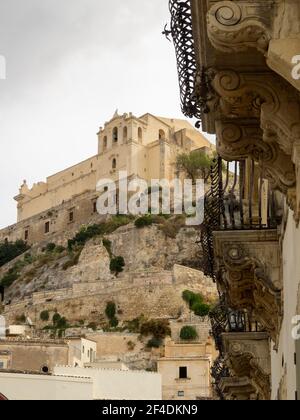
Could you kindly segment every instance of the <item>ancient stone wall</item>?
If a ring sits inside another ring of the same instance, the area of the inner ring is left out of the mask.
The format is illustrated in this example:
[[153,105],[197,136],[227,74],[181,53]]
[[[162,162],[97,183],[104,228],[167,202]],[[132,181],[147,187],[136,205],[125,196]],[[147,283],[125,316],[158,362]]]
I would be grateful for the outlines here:
[[[145,274],[133,273],[126,273],[117,280],[109,283],[88,283],[74,284],[72,288],[58,290],[54,291],[34,293],[30,298],[6,306],[4,313],[8,323],[14,323],[15,318],[24,314],[28,317],[39,327],[45,326],[40,319],[40,313],[45,310],[49,311],[52,316],[56,310],[72,323],[81,320],[91,322],[102,323],[107,321],[104,314],[107,302],[113,301],[117,304],[118,316],[119,320],[131,320],[142,314],[150,318],[177,318],[188,310],[182,298],[183,291],[188,289],[197,293],[201,292],[207,299],[214,299],[216,295],[216,290],[210,279],[206,278],[202,273],[188,268],[175,266],[173,272],[157,272]],[[176,276],[179,271],[180,275]]]
[[68,364],[68,354],[69,350],[66,344],[45,343],[37,342],[37,343],[26,341],[23,342],[19,340],[6,340],[4,341],[0,341],[0,351],[3,350],[8,351],[10,355],[9,369],[23,371],[41,372],[42,368],[47,367],[51,373],[57,364]]
[[[9,241],[15,241],[20,239],[25,240],[30,244],[40,244],[55,241],[59,243],[65,243],[78,229],[83,224],[101,222],[103,217],[94,212],[94,203],[97,199],[97,195],[96,191],[88,191],[70,200],[65,202],[60,205],[52,208],[39,214],[8,227],[4,229],[0,230],[0,243],[6,239]],[[49,232],[46,234],[46,223],[49,223]],[[73,213],[73,221],[70,221],[70,213]]]

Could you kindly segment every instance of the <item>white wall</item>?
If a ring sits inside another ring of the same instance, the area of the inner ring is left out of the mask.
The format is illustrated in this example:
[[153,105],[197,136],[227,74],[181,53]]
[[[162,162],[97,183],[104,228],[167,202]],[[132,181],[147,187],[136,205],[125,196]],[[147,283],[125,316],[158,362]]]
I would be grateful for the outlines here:
[[162,400],[162,384],[161,375],[157,373],[152,373],[144,371],[126,371],[103,369],[80,368],[62,367],[56,367],[53,373],[60,375],[73,376],[90,376],[94,381],[94,399],[99,400]]
[[10,400],[93,400],[93,381],[89,378],[71,378],[50,376],[34,375],[29,375],[6,373],[0,373],[0,392]]
[[[277,394],[281,380],[286,370],[287,376],[287,396],[288,400],[295,400],[296,382],[296,369],[294,361],[295,346],[295,342],[292,337],[292,319],[297,313],[297,299],[300,280],[300,253],[299,249],[300,239],[300,229],[296,227],[292,212],[290,210],[283,243],[282,255],[283,261],[284,304],[284,316],[280,338],[280,342],[278,352],[273,351],[271,355],[272,371],[272,400],[277,399]],[[281,364],[284,359],[284,365]]]

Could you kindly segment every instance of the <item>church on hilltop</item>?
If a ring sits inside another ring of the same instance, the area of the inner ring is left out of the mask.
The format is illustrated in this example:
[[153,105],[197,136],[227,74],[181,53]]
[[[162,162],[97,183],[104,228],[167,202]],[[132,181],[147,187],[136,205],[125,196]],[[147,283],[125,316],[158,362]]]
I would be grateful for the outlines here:
[[129,178],[138,177],[144,179],[150,183],[151,179],[173,179],[176,175],[176,157],[181,153],[201,149],[209,153],[213,150],[213,145],[197,130],[185,120],[159,117],[148,113],[136,118],[132,113],[120,115],[116,111],[111,120],[101,127],[98,133],[98,153],[94,156],[69,168],[48,177],[46,181],[37,183],[30,189],[25,180],[16,197],[18,212],[18,219],[16,224],[0,231],[0,241],[6,240],[13,241],[21,238],[31,244],[45,240],[48,236],[69,230],[75,225],[80,225],[97,219],[96,203],[98,196],[96,189],[96,185],[99,180],[107,178],[118,181],[119,171],[127,171]]

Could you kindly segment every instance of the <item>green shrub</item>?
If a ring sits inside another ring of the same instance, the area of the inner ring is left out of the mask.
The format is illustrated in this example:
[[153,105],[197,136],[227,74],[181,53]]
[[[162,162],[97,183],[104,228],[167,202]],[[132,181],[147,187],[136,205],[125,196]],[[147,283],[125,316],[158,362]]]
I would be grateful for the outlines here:
[[131,222],[132,218],[128,216],[116,215],[118,216],[113,216],[110,220],[104,223],[100,224],[95,224],[87,226],[83,226],[80,230],[74,237],[74,238],[68,241],[68,247],[70,251],[77,245],[83,246],[89,240],[95,237],[107,234],[113,233],[117,229],[122,226],[129,224]]
[[202,304],[204,300],[203,296],[200,294],[196,294],[193,292],[187,290],[185,291],[184,291],[182,296],[185,301],[189,304],[191,310],[195,304]]
[[114,318],[110,319],[110,327],[114,328],[118,327],[119,323],[119,321],[116,317],[112,317]]
[[140,333],[141,325],[145,322],[145,318],[144,315],[140,315],[139,317],[129,321],[126,321],[125,324],[126,329],[131,333]]
[[163,339],[166,337],[171,335],[171,331],[170,327],[169,322],[168,320],[161,320],[157,319],[159,320],[152,320],[144,322],[141,326],[141,330],[140,331],[143,336],[147,336],[152,335],[156,338],[159,339]]
[[65,247],[64,247],[60,245],[58,245],[57,247],[56,245],[55,252],[59,254],[60,254],[65,251]]
[[56,325],[55,325],[57,329],[66,329],[68,326],[68,322],[66,318],[63,317],[61,318],[57,321]]
[[61,315],[59,313],[55,313],[53,316],[52,321],[54,326],[56,327],[60,321],[61,319]]
[[116,315],[116,304],[113,302],[108,302],[106,306],[105,313],[107,317],[109,320],[113,319]]
[[187,290],[183,292],[182,296],[185,301],[189,306],[191,310],[195,313],[195,315],[203,317],[208,315],[210,311],[211,308],[209,304],[205,303],[204,300],[203,296],[200,294],[196,294],[190,291]]
[[7,288],[11,286],[19,277],[20,276],[18,272],[17,272],[12,269],[10,269],[2,278],[0,283],[2,287]]
[[49,321],[50,315],[49,317],[49,312],[47,311],[42,311],[40,314],[40,319],[44,322],[45,322]]
[[136,228],[140,229],[145,227],[150,226],[154,223],[154,220],[152,216],[150,215],[144,215],[146,216],[139,217],[135,222],[135,224]]
[[53,243],[48,243],[46,247],[46,252],[50,252],[50,253],[54,251],[56,247],[57,246]]
[[180,334],[180,338],[183,340],[195,340],[198,336],[197,332],[195,328],[191,326],[186,326],[182,328]]
[[160,348],[160,347],[162,344],[162,340],[158,338],[153,337],[153,338],[148,341],[147,344],[147,348]]
[[190,305],[194,295],[194,293],[188,290],[186,290],[182,293],[182,297],[184,301]]
[[136,345],[133,341],[131,341],[131,340],[127,342],[127,346],[129,351],[133,351],[135,349]]
[[211,309],[210,305],[203,303],[195,303],[192,307],[192,309],[195,314],[196,315],[201,317],[205,317],[205,316],[209,315]]
[[4,243],[0,243],[0,267],[11,261],[28,250],[30,248],[27,244],[27,243],[21,240],[19,240],[15,242],[11,242],[5,241]]
[[110,268],[111,272],[116,274],[116,275],[120,273],[124,270],[125,265],[125,261],[123,257],[122,256],[118,256],[111,259],[110,264]]
[[33,256],[29,253],[26,253],[24,257],[24,262],[29,265],[33,263],[36,259],[37,258]]

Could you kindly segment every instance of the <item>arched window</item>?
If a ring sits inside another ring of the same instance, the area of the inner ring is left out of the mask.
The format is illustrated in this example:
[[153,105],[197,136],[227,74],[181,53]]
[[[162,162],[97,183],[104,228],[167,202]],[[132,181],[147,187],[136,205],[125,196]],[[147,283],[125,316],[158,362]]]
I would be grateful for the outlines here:
[[112,169],[115,170],[117,166],[117,160],[114,158],[112,161]]
[[118,129],[116,126],[113,130],[113,142],[114,144],[118,142]]
[[127,127],[124,127],[123,130],[123,143],[127,143],[128,137],[128,131]]
[[162,130],[159,130],[159,138],[160,140],[164,140],[165,138],[165,134],[164,130],[160,129]]
[[107,136],[105,136],[103,140],[103,150],[105,151],[107,148],[108,141],[107,140]]
[[139,143],[142,143],[143,137],[143,133],[142,128],[138,128],[138,139]]

